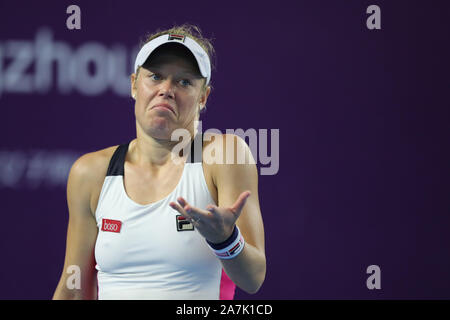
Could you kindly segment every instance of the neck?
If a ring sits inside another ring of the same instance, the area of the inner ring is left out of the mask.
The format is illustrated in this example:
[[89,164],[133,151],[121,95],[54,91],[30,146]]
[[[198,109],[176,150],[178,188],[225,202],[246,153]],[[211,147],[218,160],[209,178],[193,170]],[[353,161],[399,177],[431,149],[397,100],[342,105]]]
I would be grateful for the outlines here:
[[[137,139],[133,140],[130,145],[131,157],[131,161],[142,167],[152,167],[150,168],[160,167],[172,164],[175,165],[179,164],[186,159],[186,152],[183,157],[179,157],[180,147],[185,147],[190,141],[187,137],[183,137],[183,140],[173,141],[169,138],[160,138],[152,136],[145,132],[137,124]],[[197,132],[195,128],[194,131],[190,133],[191,140]]]

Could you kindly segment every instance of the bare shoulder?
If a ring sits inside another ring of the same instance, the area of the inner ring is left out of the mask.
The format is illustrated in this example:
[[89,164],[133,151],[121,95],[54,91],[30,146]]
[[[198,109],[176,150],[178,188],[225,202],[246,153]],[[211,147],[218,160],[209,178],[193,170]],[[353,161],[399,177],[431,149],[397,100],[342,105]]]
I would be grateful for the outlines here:
[[103,179],[106,174],[108,168],[109,162],[114,152],[118,146],[117,145],[89,153],[84,154],[77,159],[72,166],[71,170],[71,174],[81,177],[90,181],[96,180],[100,178]]
[[95,215],[95,213],[103,183],[107,172],[110,160],[114,152],[118,146],[113,146],[104,149],[84,154],[75,161],[70,171],[67,186],[67,196],[70,208],[71,207],[75,209],[72,211],[85,212],[90,215]]
[[224,164],[228,165],[241,164],[250,164],[255,163],[247,143],[241,137],[235,134],[229,134],[205,132],[204,136],[203,151],[203,158],[205,163],[211,165]]
[[228,184],[237,186],[236,181],[245,181],[257,184],[257,177],[256,166],[250,149],[244,139],[237,135],[233,134],[211,133],[206,132],[204,135],[203,152],[203,165],[205,177],[211,194],[217,204],[219,200],[219,191],[220,185],[224,185]]

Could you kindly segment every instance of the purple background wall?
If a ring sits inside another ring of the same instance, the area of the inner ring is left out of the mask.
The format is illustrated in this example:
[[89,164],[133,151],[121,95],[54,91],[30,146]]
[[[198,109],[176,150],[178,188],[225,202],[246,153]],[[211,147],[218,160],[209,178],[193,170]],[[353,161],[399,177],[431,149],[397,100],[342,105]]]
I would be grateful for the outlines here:
[[[450,298],[449,125],[449,7],[445,1],[297,1],[177,2],[131,1],[0,1],[0,206],[0,299],[51,299],[62,269],[68,215],[66,202],[65,183],[71,163],[81,154],[125,142],[135,138],[135,126],[132,100],[127,95],[127,77],[131,70],[132,52],[145,33],[185,22],[199,24],[207,37],[213,37],[217,55],[217,69],[212,77],[214,89],[203,117],[203,128],[280,129],[280,168],[276,175],[260,177],[260,199],[266,234],[267,276],[261,291],[251,296],[238,290],[237,299],[383,299]],[[103,69],[112,72],[110,85],[102,89],[80,78],[83,52],[87,47],[104,55],[97,67],[107,60],[107,52],[114,52],[111,67]],[[23,79],[15,79],[11,70],[18,40],[29,44],[25,52],[34,57]],[[67,30],[66,9],[72,3],[81,7],[81,30]],[[371,3],[381,7],[381,30],[368,30],[366,9]],[[366,268],[373,264],[381,267],[381,290],[368,290]],[[65,50],[74,57],[61,64],[52,61],[50,74],[44,74],[46,56],[61,54]],[[51,37],[52,43],[65,43],[46,53],[41,51],[36,39],[38,34]],[[69,73],[75,76],[72,82],[65,77]]]

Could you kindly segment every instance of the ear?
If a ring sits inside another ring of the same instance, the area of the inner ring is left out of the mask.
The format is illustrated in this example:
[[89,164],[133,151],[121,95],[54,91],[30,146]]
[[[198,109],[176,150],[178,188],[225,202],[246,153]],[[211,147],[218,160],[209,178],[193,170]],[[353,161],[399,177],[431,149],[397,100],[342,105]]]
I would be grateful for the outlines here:
[[199,103],[201,105],[200,110],[202,110],[205,106],[209,95],[211,91],[211,87],[210,86],[206,86],[208,87],[204,90],[202,90],[202,92]]
[[132,73],[134,74],[131,74],[130,78],[131,82],[131,96],[134,98],[132,99],[136,99],[137,90],[136,87],[136,82],[137,78],[136,74]]

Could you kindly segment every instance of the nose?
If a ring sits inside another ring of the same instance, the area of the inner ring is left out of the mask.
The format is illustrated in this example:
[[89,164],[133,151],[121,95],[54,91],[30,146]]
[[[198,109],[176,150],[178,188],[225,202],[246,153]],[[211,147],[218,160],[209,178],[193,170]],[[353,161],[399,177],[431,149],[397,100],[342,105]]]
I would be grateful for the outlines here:
[[158,95],[165,98],[174,98],[174,87],[171,78],[168,78],[166,79],[160,83],[159,89],[159,93]]

